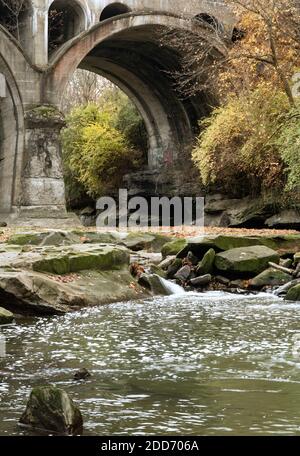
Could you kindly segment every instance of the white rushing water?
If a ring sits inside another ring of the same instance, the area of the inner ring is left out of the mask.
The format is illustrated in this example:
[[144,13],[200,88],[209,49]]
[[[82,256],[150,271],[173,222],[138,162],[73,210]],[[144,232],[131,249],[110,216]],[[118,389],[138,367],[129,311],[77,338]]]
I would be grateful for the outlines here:
[[181,295],[186,293],[184,289],[179,285],[175,284],[177,283],[172,282],[160,277],[160,280],[166,290],[172,295]]

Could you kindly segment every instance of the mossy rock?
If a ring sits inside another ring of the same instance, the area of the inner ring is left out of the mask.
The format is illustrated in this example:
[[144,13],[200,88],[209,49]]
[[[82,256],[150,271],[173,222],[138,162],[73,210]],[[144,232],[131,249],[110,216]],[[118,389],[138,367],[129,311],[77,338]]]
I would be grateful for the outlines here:
[[128,251],[122,247],[112,246],[104,246],[99,248],[89,249],[91,250],[82,248],[82,251],[72,251],[72,249],[68,252],[58,252],[56,255],[50,252],[46,258],[32,262],[32,269],[37,272],[47,272],[53,274],[63,275],[84,270],[117,270],[128,266],[130,261],[130,256]]
[[215,264],[216,268],[220,271],[225,272],[241,274],[249,274],[249,276],[253,274],[259,274],[269,267],[269,262],[277,263],[278,264],[280,260],[279,254],[275,251],[264,246],[254,246],[252,247],[238,248],[229,250],[216,255]]
[[291,281],[293,279],[290,275],[278,270],[273,268],[269,268],[254,278],[250,281],[250,286],[251,286],[255,288],[261,288],[265,286],[280,286],[285,284]]
[[21,424],[32,428],[46,431],[62,435],[78,435],[82,434],[83,428],[83,421],[81,413],[79,409],[74,403],[68,394],[64,390],[50,386],[46,387],[38,387],[33,389],[30,395],[25,411],[19,420]]
[[244,236],[222,235],[212,235],[208,236],[203,236],[187,239],[187,244],[184,249],[177,254],[181,258],[186,257],[188,252],[191,251],[197,256],[201,258],[208,250],[212,248],[217,252],[230,250],[235,248],[250,247],[258,245],[262,245],[279,252],[281,254],[294,254],[299,250],[300,244],[300,235],[266,236]]
[[167,243],[163,246],[161,251],[163,258],[174,255],[178,255],[179,253],[180,252],[188,246],[188,242],[185,238],[180,238],[175,240]]
[[157,265],[155,264],[150,264],[149,267],[151,274],[155,274],[165,279],[166,279],[167,273]]
[[287,294],[286,299],[288,301],[300,302],[300,284],[298,284],[290,289]]
[[1,307],[0,308],[0,325],[3,325],[12,323],[14,319],[14,315],[9,311]]
[[199,237],[189,238],[185,240],[185,244],[181,250],[177,253],[177,257],[182,259],[187,257],[188,253],[191,252],[200,259],[212,248],[218,250],[215,245],[215,240],[216,236],[197,236]]
[[155,241],[155,236],[150,234],[136,233],[129,233],[123,241],[122,239],[122,245],[135,252],[143,250],[150,250],[154,241]]
[[210,249],[204,256],[202,260],[198,263],[197,270],[197,275],[204,275],[212,273],[214,266],[214,264],[216,253],[214,249]]
[[167,296],[171,294],[169,290],[166,289],[162,281],[161,282],[161,277],[155,274],[142,274],[140,277],[138,282],[140,286],[141,286],[149,290],[150,290],[153,295],[158,295]]
[[35,232],[30,232],[26,233],[18,233],[14,234],[8,239],[7,244],[24,246],[27,245],[34,245],[36,246],[41,244],[41,243],[46,237],[49,233]]
[[146,250],[154,252],[160,252],[162,248],[170,239],[169,237],[158,234],[152,233],[138,233],[132,232],[127,235],[127,237],[120,243],[131,250],[136,251]]
[[68,245],[77,244],[80,242],[80,238],[77,236],[73,234],[67,232],[59,231],[53,231],[46,235],[42,241],[40,245],[43,246],[53,246]]
[[300,252],[297,252],[294,256],[294,263],[296,264],[300,263]]

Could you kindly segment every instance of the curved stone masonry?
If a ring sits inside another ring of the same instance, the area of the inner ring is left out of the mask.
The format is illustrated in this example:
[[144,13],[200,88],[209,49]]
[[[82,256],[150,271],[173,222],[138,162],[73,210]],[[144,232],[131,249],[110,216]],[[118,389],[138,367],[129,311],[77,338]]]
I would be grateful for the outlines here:
[[[163,168],[172,166],[181,150],[191,140],[196,122],[209,111],[207,94],[201,94],[198,99],[181,100],[175,92],[170,76],[170,71],[178,66],[179,56],[172,50],[160,45],[157,32],[168,27],[191,31],[191,18],[201,14],[220,23],[231,32],[234,24],[233,15],[223,3],[209,0],[178,2],[174,0],[128,0],[120,2],[105,0],[28,0],[27,7],[22,12],[19,29],[7,28],[5,7],[1,7],[0,36],[0,220],[7,220],[9,213],[12,220],[36,218],[66,218],[64,187],[61,165],[59,135],[64,120],[59,115],[60,100],[68,79],[78,67],[91,70],[106,77],[115,83],[131,97],[144,119],[149,139],[148,168],[156,176],[163,173]],[[60,11],[63,18],[62,30],[51,29],[51,11]],[[209,38],[209,28],[203,26],[203,32]]]

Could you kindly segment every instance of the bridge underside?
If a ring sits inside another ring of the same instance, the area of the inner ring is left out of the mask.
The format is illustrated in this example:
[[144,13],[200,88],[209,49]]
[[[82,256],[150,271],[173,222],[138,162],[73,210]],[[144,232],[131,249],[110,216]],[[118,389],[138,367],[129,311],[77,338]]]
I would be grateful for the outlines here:
[[172,49],[160,46],[159,39],[161,32],[160,27],[142,26],[119,33],[97,45],[80,63],[81,68],[103,75],[121,88],[134,102],[144,120],[148,134],[149,142],[148,165],[151,170],[159,169],[161,166],[168,165],[176,160],[183,149],[193,138],[198,125],[198,120],[208,113],[208,100],[205,94],[201,94],[193,99],[181,99],[176,90],[172,74],[180,68],[179,55]]
[[[0,30],[0,71],[6,79],[6,93],[0,100],[0,214],[12,212],[21,217],[58,217],[66,215],[63,175],[59,137],[64,120],[59,112],[60,102],[67,82],[77,68],[83,68],[104,76],[120,87],[134,102],[144,120],[149,140],[147,179],[151,173],[155,174],[155,179],[173,166],[183,153],[185,146],[191,142],[198,127],[198,120],[209,113],[211,98],[205,92],[192,99],[182,99],[176,91],[172,76],[180,67],[180,57],[174,49],[161,45],[159,37],[166,26],[178,26],[183,28],[187,25],[184,20],[168,15],[147,14],[142,15],[128,15],[101,23],[70,41],[52,55],[47,70],[35,68],[9,36]],[[6,55],[6,68],[2,65],[1,55]]]

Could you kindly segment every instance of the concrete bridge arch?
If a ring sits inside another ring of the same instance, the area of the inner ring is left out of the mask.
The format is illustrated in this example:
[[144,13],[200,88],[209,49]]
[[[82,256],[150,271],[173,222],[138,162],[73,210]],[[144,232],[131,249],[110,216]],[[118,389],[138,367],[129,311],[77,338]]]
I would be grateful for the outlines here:
[[[114,17],[96,25],[64,45],[52,58],[49,63],[50,69],[45,76],[43,83],[44,103],[59,105],[64,89],[70,77],[78,67],[100,74],[115,83],[134,101],[144,120],[149,138],[149,169],[157,169],[175,160],[184,146],[191,141],[198,120],[208,112],[208,100],[205,92],[192,100],[182,99],[176,91],[172,77],[172,72],[179,68],[179,56],[173,49],[161,46],[160,39],[164,29],[171,28],[184,29],[191,33],[191,22],[181,17],[167,13],[129,13],[119,18]],[[207,30],[203,30],[203,35],[208,34]]]
[[[170,27],[192,32],[190,17],[207,12],[231,27],[226,15],[222,15],[219,2],[216,10],[211,9],[214,2],[202,0],[196,9],[191,8],[187,18],[183,12],[179,14],[171,0],[130,0],[113,2],[109,0],[30,0],[32,6],[28,20],[25,37],[19,42],[7,31],[0,26],[0,73],[4,75],[7,97],[0,99],[1,109],[10,103],[9,115],[4,128],[2,114],[2,151],[6,150],[5,161],[0,161],[0,193],[10,196],[0,197],[0,214],[11,212],[20,217],[65,216],[64,186],[59,143],[59,133],[64,121],[59,111],[60,101],[67,82],[77,68],[83,68],[101,74],[115,83],[133,99],[145,122],[149,139],[149,170],[162,173],[165,166],[170,167],[179,156],[185,144],[192,139],[197,120],[208,112],[209,97],[205,92],[192,99],[181,99],[176,92],[171,78],[172,70],[178,68],[179,57],[175,50],[159,44],[159,36],[162,30]],[[48,56],[48,40],[49,12],[53,6],[64,9],[66,5],[76,10],[80,20],[72,23],[80,28],[65,36],[62,43]],[[14,131],[11,135],[12,141],[8,141],[9,131]],[[204,26],[203,35],[210,33]]]

